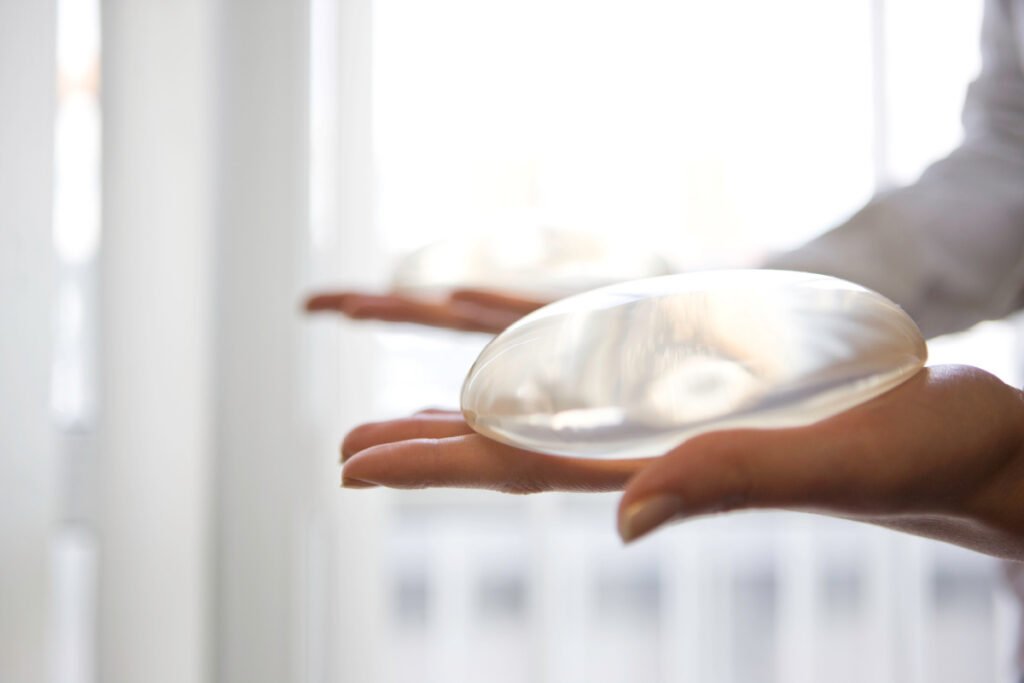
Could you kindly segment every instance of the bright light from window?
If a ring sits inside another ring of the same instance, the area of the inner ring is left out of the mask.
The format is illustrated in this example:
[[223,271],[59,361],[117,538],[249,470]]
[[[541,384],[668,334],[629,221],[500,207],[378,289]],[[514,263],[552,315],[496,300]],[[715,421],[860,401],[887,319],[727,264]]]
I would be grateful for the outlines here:
[[56,129],[56,168],[54,240],[58,255],[64,262],[83,263],[93,258],[98,248],[100,236],[100,155],[99,60],[100,38],[98,0],[60,0],[58,12],[58,105]]
[[744,255],[794,244],[832,225],[867,198],[872,188],[870,18],[866,3],[816,3],[809,0],[763,3],[667,3],[654,0],[597,4],[578,0],[525,0],[518,2],[379,0],[375,5],[375,103],[380,225],[386,245],[401,251],[432,240],[494,230],[510,221],[630,236],[674,257],[682,265],[712,265]]
[[892,180],[900,184],[912,182],[928,164],[939,159],[956,146],[962,137],[960,116],[967,83],[975,77],[980,65],[979,40],[983,2],[944,2],[938,12],[934,0],[900,0],[887,3],[888,62],[885,83],[890,118],[888,135],[889,143],[888,159]]
[[58,3],[57,68],[58,92],[55,131],[55,168],[53,238],[58,264],[57,298],[55,307],[54,362],[51,382],[52,408],[58,425],[67,430],[87,429],[93,417],[95,394],[95,370],[93,357],[96,326],[95,294],[93,290],[95,258],[100,244],[101,159],[100,72],[100,10],[98,0],[62,0]]

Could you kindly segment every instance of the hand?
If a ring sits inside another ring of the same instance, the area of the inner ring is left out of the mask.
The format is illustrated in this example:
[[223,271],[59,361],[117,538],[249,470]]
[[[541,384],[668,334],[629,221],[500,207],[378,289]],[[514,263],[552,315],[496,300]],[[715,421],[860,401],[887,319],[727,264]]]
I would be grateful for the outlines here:
[[633,541],[669,521],[748,508],[799,510],[862,521],[953,543],[1001,557],[1024,560],[1024,400],[1021,393],[979,369],[959,366],[929,367],[901,386],[859,407],[810,426],[780,430],[736,430],[705,434],[687,441],[660,458],[629,460],[587,460],[537,454],[506,446],[472,433],[458,413],[426,412],[407,419],[361,426],[349,434],[343,446],[343,485],[405,487],[448,486],[488,488],[517,494],[550,490],[596,491],[626,489],[618,510],[618,530],[625,541]]
[[592,492],[621,490],[629,479],[653,459],[615,460],[598,460],[545,455],[511,447],[475,434],[458,411],[426,410],[408,418],[362,425],[347,435],[342,446],[343,473],[341,485],[351,488],[365,488],[379,485],[410,489],[434,487],[480,488],[518,494],[557,490]]
[[335,311],[353,319],[368,319],[393,322],[406,322],[464,331],[483,332],[497,334],[523,316],[549,302],[477,289],[455,290],[440,300],[400,294],[375,295],[351,291],[318,294],[310,297],[304,306],[308,312]]

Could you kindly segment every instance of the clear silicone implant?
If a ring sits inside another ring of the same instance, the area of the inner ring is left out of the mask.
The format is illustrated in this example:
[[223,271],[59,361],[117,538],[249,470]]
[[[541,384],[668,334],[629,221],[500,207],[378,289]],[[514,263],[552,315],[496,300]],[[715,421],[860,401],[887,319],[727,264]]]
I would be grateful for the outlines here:
[[877,293],[847,281],[821,275],[783,271],[731,270],[673,275],[620,283],[563,299],[530,314],[496,337],[479,355],[462,386],[461,407],[468,424],[482,435],[528,450],[570,456],[622,458],[660,455],[693,435],[728,428],[780,428],[810,424],[861,404],[908,380],[925,365],[927,346],[915,323],[900,307]]

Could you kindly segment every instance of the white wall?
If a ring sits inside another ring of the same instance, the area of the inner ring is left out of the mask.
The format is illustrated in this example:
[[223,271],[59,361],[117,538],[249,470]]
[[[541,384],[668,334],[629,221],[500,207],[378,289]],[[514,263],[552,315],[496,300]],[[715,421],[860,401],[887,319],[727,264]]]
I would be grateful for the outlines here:
[[51,232],[53,125],[55,78],[55,3],[24,0],[0,2],[0,122],[0,355],[0,611],[0,680],[33,683],[49,680],[49,537],[55,514],[55,485],[49,407],[49,385],[52,263]]

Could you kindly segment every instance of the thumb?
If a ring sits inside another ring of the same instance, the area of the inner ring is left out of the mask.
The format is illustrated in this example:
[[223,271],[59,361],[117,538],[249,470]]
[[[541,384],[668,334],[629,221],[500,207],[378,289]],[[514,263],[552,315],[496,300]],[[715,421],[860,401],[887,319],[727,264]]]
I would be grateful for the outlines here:
[[811,509],[828,506],[842,496],[842,486],[849,481],[845,464],[851,462],[838,451],[845,448],[841,440],[824,439],[809,428],[771,430],[738,430],[705,434],[692,439],[653,461],[630,480],[619,505],[618,528],[624,543],[635,540],[669,521],[707,514],[759,507],[783,507],[789,509]]

